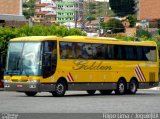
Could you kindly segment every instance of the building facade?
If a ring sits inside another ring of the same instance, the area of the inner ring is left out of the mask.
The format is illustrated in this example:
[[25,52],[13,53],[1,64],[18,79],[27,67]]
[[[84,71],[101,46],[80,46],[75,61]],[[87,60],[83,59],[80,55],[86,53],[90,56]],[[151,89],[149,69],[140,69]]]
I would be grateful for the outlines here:
[[55,1],[57,0],[36,0],[35,10],[34,19],[33,21],[35,22],[39,22],[44,23],[42,22],[47,23],[52,23],[56,22],[56,13],[57,15],[56,10],[56,6]]
[[60,2],[56,2],[57,6],[57,21],[58,23],[73,22],[75,18],[74,15],[75,17],[75,9],[74,2],[67,2],[63,1],[65,2],[61,1]]
[[151,20],[157,20],[155,19],[160,20],[160,0],[139,0],[138,9],[139,7],[138,18],[140,20],[148,19]]
[[3,15],[5,14],[12,15],[22,15],[22,0],[0,0],[0,6],[1,10],[0,8],[0,14],[4,14]]
[[82,20],[83,16],[83,0],[36,0],[35,10],[34,21],[35,22],[43,22],[54,23],[54,22],[58,23],[73,22]]
[[22,13],[22,2],[24,1],[20,0],[0,0],[0,26],[8,26],[15,27],[23,25],[26,21],[26,20]]

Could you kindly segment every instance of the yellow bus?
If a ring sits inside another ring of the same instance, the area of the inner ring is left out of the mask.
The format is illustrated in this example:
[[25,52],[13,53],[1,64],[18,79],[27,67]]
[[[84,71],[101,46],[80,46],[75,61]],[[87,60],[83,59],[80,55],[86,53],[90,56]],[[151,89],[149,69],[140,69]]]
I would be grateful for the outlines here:
[[102,38],[104,37],[91,38],[84,36],[68,36],[63,38],[54,36],[33,36],[29,37],[23,37],[17,38],[10,40],[9,44],[6,67],[5,71],[4,80],[4,87],[6,91],[13,91],[24,92],[28,96],[35,96],[39,92],[50,92],[54,96],[64,96],[67,90],[87,91],[88,94],[92,95],[98,90],[102,94],[110,94],[113,90],[117,94],[135,94],[138,89],[145,89],[154,87],[158,85],[159,81],[158,77],[159,67],[159,62],[158,51],[156,43],[151,41],[140,42],[136,41],[135,42],[121,41],[117,40],[113,38]]

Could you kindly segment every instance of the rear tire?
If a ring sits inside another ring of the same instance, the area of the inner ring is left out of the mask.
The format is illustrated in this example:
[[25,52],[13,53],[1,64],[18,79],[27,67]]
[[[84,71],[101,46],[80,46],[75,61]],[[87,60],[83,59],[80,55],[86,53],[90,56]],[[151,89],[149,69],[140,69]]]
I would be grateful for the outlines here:
[[32,97],[36,95],[38,93],[36,92],[25,92],[25,96],[26,95],[30,97]]
[[117,89],[115,90],[115,94],[121,95],[125,94],[126,90],[126,82],[123,80],[119,80],[117,85]]
[[87,90],[87,93],[90,95],[94,95],[96,91],[97,90]]
[[64,96],[64,95],[66,91],[66,86],[65,82],[61,81],[57,83],[55,87],[55,91],[51,92],[53,96],[60,97]]
[[100,90],[100,93],[103,95],[108,95],[112,93],[112,90]]
[[131,80],[129,84],[129,88],[128,93],[131,94],[136,94],[138,86],[138,84],[136,80]]

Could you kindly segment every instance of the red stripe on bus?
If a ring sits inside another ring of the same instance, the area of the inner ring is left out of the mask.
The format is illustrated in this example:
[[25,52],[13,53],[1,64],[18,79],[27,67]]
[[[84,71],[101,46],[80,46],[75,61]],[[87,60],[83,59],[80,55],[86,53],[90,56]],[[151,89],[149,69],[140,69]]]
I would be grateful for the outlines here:
[[73,82],[74,80],[71,74],[70,73],[69,71],[69,75],[71,78]]
[[71,81],[69,76],[67,75],[68,80]]
[[136,69],[135,71],[140,81],[143,81],[141,76],[137,68]]
[[146,81],[145,77],[139,65],[138,66],[138,67],[140,70],[143,77],[144,81]]
[[141,76],[143,82],[144,80],[145,82],[144,76],[143,78],[142,72],[139,67],[138,65],[137,68],[137,69]]

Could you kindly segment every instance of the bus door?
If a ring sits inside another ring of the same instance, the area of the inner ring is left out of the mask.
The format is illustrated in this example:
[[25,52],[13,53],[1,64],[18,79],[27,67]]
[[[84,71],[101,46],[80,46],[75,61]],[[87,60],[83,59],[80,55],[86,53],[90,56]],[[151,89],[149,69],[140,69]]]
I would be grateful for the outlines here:
[[57,42],[55,41],[45,41],[43,44],[43,48],[42,63],[42,67],[43,77],[46,78],[51,76],[55,73],[57,64]]

